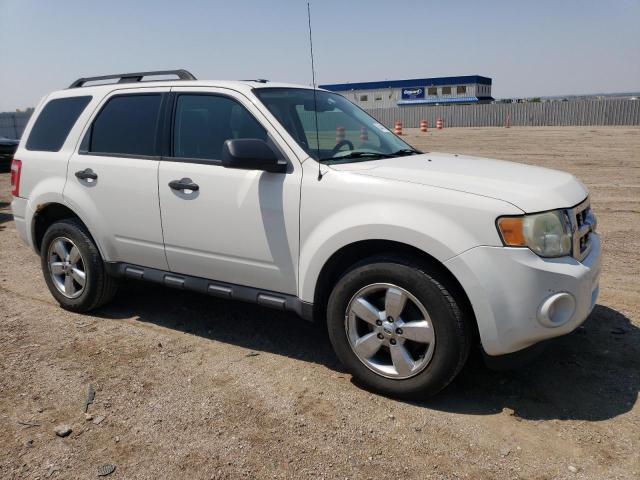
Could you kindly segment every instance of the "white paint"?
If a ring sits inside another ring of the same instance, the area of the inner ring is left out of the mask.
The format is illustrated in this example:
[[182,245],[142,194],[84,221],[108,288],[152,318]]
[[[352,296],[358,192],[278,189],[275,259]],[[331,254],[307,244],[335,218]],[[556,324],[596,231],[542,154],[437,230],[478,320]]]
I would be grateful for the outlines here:
[[[77,122],[60,152],[29,152],[23,147],[42,104],[30,120],[15,157],[23,160],[21,190],[23,198],[12,203],[20,236],[30,244],[34,211],[49,203],[61,203],[74,210],[89,228],[105,260],[126,262],[294,295],[312,303],[319,274],[329,258],[341,248],[362,240],[389,240],[417,247],[444,264],[460,282],[471,301],[485,351],[493,355],[517,351],[545,338],[568,333],[586,318],[597,297],[601,247],[595,234],[593,252],[581,263],[572,258],[542,259],[527,249],[503,248],[495,226],[496,217],[574,206],[588,196],[584,185],[567,173],[502,161],[436,153],[323,167],[323,179],[318,181],[318,166],[252,93],[252,88],[288,86],[270,83],[193,81],[189,82],[155,82],[143,85],[110,85],[54,92],[49,98],[86,94],[94,97]],[[80,139],[100,105],[114,92],[169,91],[225,92],[243,104],[265,128],[290,165],[287,174],[226,169],[217,165],[81,155],[78,151]],[[541,302],[554,292],[568,292],[577,300],[574,314],[561,326],[547,327],[535,319]],[[198,191],[181,193],[169,189],[168,182],[188,176],[201,187]],[[74,175],[75,171],[91,167],[100,177],[92,186],[81,183]],[[379,130],[389,132],[383,125],[375,124]]]

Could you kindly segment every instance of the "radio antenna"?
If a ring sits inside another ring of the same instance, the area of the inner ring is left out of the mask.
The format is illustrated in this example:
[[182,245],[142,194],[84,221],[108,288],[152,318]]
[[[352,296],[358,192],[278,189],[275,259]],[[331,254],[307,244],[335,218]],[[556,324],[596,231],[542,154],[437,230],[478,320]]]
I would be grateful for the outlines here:
[[314,57],[313,52],[312,33],[311,22],[310,3],[307,1],[309,34],[310,48],[312,79],[313,94],[314,106],[315,128],[316,132],[316,149],[318,165],[318,180],[322,180],[321,164],[320,160],[319,137],[318,123],[317,100],[317,95],[315,78]]

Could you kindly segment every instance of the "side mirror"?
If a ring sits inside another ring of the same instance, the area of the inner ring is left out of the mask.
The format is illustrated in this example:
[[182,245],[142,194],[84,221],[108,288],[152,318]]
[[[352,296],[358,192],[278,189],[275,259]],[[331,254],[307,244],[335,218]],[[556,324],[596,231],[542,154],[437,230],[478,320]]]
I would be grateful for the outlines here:
[[250,139],[240,139],[226,140],[223,146],[222,153],[222,165],[226,168],[230,168],[250,170],[259,170],[276,173],[284,173],[287,169],[287,163],[279,160],[277,155],[269,145],[264,140],[248,138]]

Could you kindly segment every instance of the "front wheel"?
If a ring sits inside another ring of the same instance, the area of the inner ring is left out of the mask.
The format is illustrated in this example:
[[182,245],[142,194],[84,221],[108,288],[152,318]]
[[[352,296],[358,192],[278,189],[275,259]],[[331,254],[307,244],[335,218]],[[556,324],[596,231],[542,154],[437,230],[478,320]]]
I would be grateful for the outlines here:
[[372,257],[355,266],[337,282],[328,300],[327,317],[329,335],[334,348],[341,361],[364,386],[387,395],[405,398],[419,398],[436,394],[456,376],[466,361],[471,341],[471,330],[464,318],[458,302],[434,274],[428,273],[417,264],[396,257]]
[[54,297],[63,308],[76,312],[86,312],[104,305],[113,298],[117,289],[116,280],[107,273],[101,256],[94,242],[86,228],[79,220],[72,218],[61,220],[51,225],[45,233],[40,250],[42,268],[45,280],[50,291]]

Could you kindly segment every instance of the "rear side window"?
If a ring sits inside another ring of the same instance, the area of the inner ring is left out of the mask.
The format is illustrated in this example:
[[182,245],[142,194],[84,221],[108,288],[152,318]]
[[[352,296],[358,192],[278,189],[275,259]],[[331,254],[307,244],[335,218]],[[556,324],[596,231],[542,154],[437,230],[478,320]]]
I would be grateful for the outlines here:
[[56,152],[61,149],[71,129],[84,109],[91,100],[92,96],[80,96],[55,99],[48,102],[42,110],[35,122],[28,139],[26,145],[27,150],[36,151],[47,151]]
[[156,133],[158,126],[158,120],[162,94],[142,94],[140,95],[124,95],[112,97],[103,108],[95,120],[90,130],[87,151],[98,154],[149,156],[156,156]]
[[220,160],[222,156],[222,150],[224,142],[229,139],[240,139],[253,138],[267,141],[268,136],[266,131],[244,106],[233,100],[224,96],[190,94],[178,96],[176,104],[174,125],[173,146],[173,157],[209,160]]

